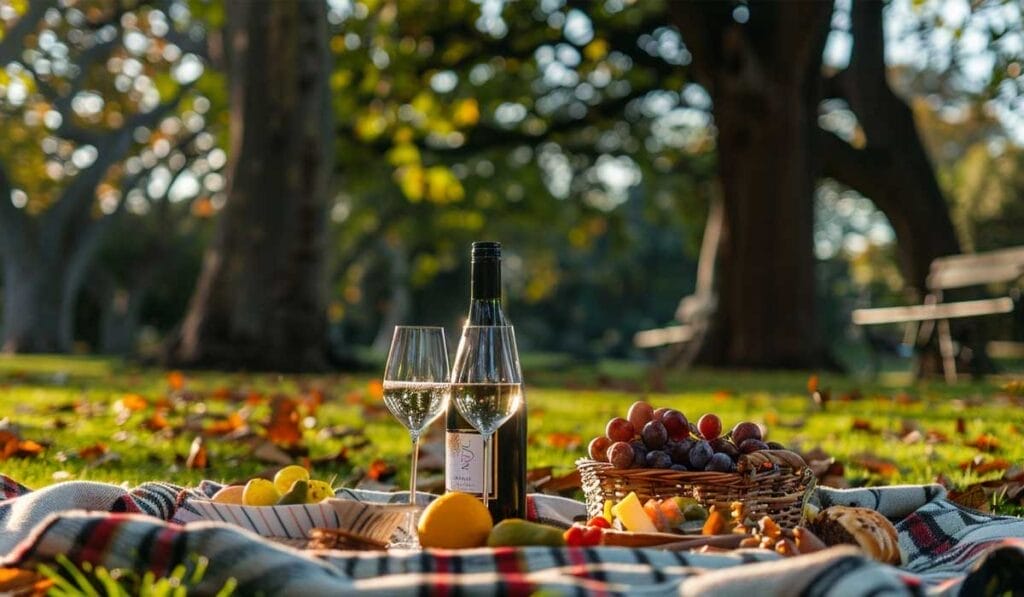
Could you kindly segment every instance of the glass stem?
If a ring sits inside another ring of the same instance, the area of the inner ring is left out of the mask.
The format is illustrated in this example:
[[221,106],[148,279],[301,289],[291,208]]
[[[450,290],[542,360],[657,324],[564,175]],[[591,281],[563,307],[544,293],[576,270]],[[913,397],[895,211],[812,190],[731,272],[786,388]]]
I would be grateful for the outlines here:
[[483,477],[482,485],[483,493],[483,505],[488,508],[489,504],[490,480],[490,471],[491,463],[490,450],[491,436],[489,435],[484,436],[484,448]]
[[411,433],[412,445],[412,457],[410,473],[410,479],[409,502],[412,506],[416,504],[417,478],[419,443],[419,434],[415,433]]

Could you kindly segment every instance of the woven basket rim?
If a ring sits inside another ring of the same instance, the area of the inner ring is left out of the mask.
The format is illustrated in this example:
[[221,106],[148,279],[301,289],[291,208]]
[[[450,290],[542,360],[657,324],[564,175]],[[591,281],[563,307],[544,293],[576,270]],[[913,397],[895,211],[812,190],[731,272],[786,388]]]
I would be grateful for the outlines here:
[[668,469],[647,468],[623,469],[614,467],[611,463],[581,457],[574,463],[580,471],[588,469],[606,476],[610,475],[628,479],[640,479],[650,481],[662,481],[668,483],[678,483],[731,486],[742,486],[769,479],[787,476],[801,478],[805,477],[806,466],[800,470],[792,470],[780,467],[759,471],[751,471],[747,473],[703,471],[679,471]]

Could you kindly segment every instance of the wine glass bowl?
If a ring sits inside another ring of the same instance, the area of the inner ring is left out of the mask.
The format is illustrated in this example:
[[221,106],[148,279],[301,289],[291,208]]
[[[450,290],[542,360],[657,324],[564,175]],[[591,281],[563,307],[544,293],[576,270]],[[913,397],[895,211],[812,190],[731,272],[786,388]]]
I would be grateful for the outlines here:
[[490,496],[489,481],[491,456],[489,450],[491,436],[520,409],[523,400],[522,377],[513,328],[509,326],[485,326],[467,325],[463,329],[452,370],[451,381],[451,401],[465,420],[480,433],[484,443],[482,502],[487,505]]
[[[425,429],[446,410],[450,394],[448,353],[443,328],[422,326],[396,326],[385,369],[383,384],[383,399],[386,406],[399,422],[408,429],[413,446],[411,462],[409,500],[410,504],[416,505],[417,468],[420,437]],[[393,545],[397,547],[416,547],[414,540]],[[415,533],[409,528],[408,537],[415,537]]]

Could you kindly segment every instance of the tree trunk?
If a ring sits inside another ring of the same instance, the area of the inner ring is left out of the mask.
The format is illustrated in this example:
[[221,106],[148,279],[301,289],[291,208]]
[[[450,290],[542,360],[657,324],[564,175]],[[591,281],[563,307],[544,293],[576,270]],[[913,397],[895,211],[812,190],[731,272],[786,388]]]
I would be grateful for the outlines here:
[[815,155],[821,57],[832,11],[831,2],[787,2],[779,3],[750,3],[749,25],[734,23],[730,3],[672,3],[676,23],[694,56],[694,72],[713,100],[720,179],[725,210],[725,228],[719,253],[718,308],[697,360],[706,364],[766,368],[812,368],[825,364],[825,350],[816,326],[813,242],[813,195],[818,168]]
[[388,277],[391,294],[387,301],[382,319],[372,346],[375,351],[383,353],[389,350],[393,336],[394,327],[405,322],[410,313],[412,300],[409,284],[410,267],[408,253],[400,240],[382,243],[389,262]]
[[324,243],[329,180],[333,166],[331,113],[327,81],[330,73],[325,3],[278,0],[259,3],[237,0],[228,3],[229,78],[232,113],[228,199],[179,336],[171,347],[170,360],[180,365],[283,370],[318,370],[325,365],[326,343]]
[[130,289],[118,288],[111,292],[102,307],[100,326],[99,349],[100,353],[125,356],[133,354],[138,336],[141,319],[141,310],[146,293],[144,289]]
[[67,297],[76,295],[65,288],[65,279],[62,269],[51,264],[26,258],[16,260],[8,258],[5,262],[4,281],[3,321],[4,325],[2,351],[8,353],[47,353],[70,352],[73,342],[72,334],[73,302],[68,304]]

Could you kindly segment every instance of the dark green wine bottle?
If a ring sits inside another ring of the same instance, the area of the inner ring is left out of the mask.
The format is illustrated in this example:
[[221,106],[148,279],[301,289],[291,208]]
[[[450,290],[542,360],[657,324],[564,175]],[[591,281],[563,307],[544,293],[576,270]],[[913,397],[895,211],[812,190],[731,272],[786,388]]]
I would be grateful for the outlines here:
[[[527,420],[525,394],[520,408],[491,438],[493,460],[491,470],[489,507],[495,523],[508,518],[526,518],[526,472]],[[482,470],[483,446],[482,437],[458,412],[454,404],[449,403],[446,415],[446,490],[463,492],[479,496],[482,494]],[[470,304],[467,325],[511,325],[503,312],[501,290],[501,244],[496,242],[476,242],[472,244]]]

